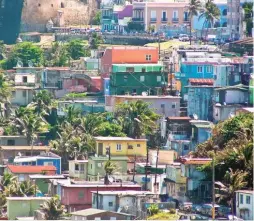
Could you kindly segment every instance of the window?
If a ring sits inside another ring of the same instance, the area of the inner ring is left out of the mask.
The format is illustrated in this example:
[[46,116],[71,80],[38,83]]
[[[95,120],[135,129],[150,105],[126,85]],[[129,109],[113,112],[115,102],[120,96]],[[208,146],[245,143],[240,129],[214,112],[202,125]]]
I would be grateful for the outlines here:
[[250,196],[246,196],[246,204],[250,204]]
[[141,145],[139,144],[137,144],[137,147],[141,147]]
[[132,145],[128,145],[128,149],[133,149],[133,146]]
[[116,146],[116,150],[119,151],[123,150],[121,148],[121,144],[117,144]]
[[140,81],[143,82],[145,81],[145,76],[140,76]]
[[206,69],[207,73],[211,73],[212,71],[212,67],[211,66],[207,66]]
[[126,75],[124,75],[124,82],[127,82],[128,78],[128,76]]
[[65,3],[61,2],[61,8],[64,8],[64,4]]
[[126,72],[130,72],[133,73],[134,71],[134,67],[127,67],[126,70]]
[[26,97],[26,91],[22,91],[22,96],[25,97]]
[[176,102],[173,102],[172,104],[172,108],[175,109],[176,107]]
[[84,197],[84,192],[82,191],[80,191],[78,197],[79,199],[83,199]]
[[178,11],[173,11],[173,18],[176,18],[174,19],[178,18]]
[[152,55],[146,55],[146,59],[147,61],[151,61]]
[[44,166],[53,166],[53,162],[44,162]]
[[27,83],[27,76],[23,76],[22,81],[24,82],[22,83]]
[[146,69],[144,68],[142,68],[142,73],[146,72]]
[[186,150],[189,150],[189,146],[186,144],[185,143],[183,147],[185,147],[182,149]]
[[113,206],[113,202],[108,202],[108,206],[111,207]]
[[16,91],[12,91],[12,97],[15,97],[16,93]]
[[166,11],[163,11],[162,14],[162,20],[165,21],[167,17],[167,15]]
[[156,11],[155,10],[151,10],[151,19],[156,19],[157,18],[156,13]]
[[7,146],[14,146],[15,144],[15,140],[7,140]]
[[98,167],[102,167],[102,163],[98,163],[97,165]]
[[91,170],[92,168],[92,163],[90,166]]
[[18,180],[21,182],[25,180],[25,178],[24,174],[20,174],[18,177]]
[[161,104],[161,108],[165,108],[165,104]]
[[116,217],[110,217],[110,220],[116,220]]
[[79,164],[75,164],[75,170],[78,170],[79,172]]
[[202,66],[198,66],[197,69],[198,74],[199,73],[203,73],[203,67]]
[[243,204],[243,196],[244,195],[240,194],[240,204]]
[[38,7],[42,6],[40,5],[42,4],[38,4]]
[[161,82],[161,76],[157,76],[157,82]]

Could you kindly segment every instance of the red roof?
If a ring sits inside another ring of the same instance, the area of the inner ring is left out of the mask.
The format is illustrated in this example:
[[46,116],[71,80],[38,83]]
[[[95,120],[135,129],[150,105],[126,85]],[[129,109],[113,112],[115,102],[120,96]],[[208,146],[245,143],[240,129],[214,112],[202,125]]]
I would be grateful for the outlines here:
[[31,174],[39,174],[44,172],[48,175],[52,175],[56,174],[56,170],[57,170],[55,166],[27,166],[11,165],[7,165],[7,167],[10,171],[11,173],[18,174],[24,174],[22,173]]
[[189,79],[189,83],[190,83],[194,85],[213,85],[214,81],[213,79],[198,79],[191,78]]
[[203,165],[211,162],[213,160],[210,158],[183,158],[179,160],[181,161],[181,162],[186,165],[191,165],[189,164],[194,165]]

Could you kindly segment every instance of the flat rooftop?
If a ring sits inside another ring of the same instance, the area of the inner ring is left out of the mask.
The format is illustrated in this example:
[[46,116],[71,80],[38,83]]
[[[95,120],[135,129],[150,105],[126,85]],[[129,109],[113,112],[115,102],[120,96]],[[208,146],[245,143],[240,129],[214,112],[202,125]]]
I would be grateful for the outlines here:
[[[149,194],[153,195],[155,194],[149,191],[134,191],[128,190],[130,191],[98,191],[98,194],[103,195],[151,195]],[[93,193],[97,193],[97,191],[90,191]]]
[[147,139],[135,139],[128,137],[107,137],[97,136],[99,137],[95,137],[94,136],[95,140],[102,141],[147,141]]
[[148,96],[138,95],[133,95],[135,96],[129,95],[112,95],[111,97],[125,98],[134,99],[170,99],[174,98],[179,99],[182,97],[176,96],[154,96],[156,95],[151,96],[147,95]]

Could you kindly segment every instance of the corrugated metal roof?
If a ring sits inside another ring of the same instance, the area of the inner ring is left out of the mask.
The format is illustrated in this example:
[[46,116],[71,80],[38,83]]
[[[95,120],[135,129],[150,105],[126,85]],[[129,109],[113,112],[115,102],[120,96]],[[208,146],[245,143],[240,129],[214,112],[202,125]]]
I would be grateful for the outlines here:
[[213,79],[202,79],[196,78],[198,79],[192,78],[190,78],[189,81],[191,84],[197,84],[201,85],[199,84],[204,85],[213,85],[214,81]]

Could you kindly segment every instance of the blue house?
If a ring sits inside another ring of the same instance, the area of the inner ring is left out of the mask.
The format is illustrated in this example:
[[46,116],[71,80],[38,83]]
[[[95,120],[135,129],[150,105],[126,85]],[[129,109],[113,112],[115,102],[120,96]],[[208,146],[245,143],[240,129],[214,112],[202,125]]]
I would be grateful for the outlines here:
[[186,87],[188,91],[187,96],[188,94],[187,113],[188,116],[192,116],[196,115],[200,120],[207,120],[212,121],[213,119],[213,109],[212,100],[214,85],[213,87],[214,80],[212,79],[189,79],[189,85],[187,86]]
[[57,174],[61,174],[61,157],[51,152],[48,152],[44,153],[39,154],[41,155],[28,157],[26,156],[18,156],[14,158],[14,164],[17,165],[26,165],[43,166],[47,166],[51,165],[56,167],[57,171]]

